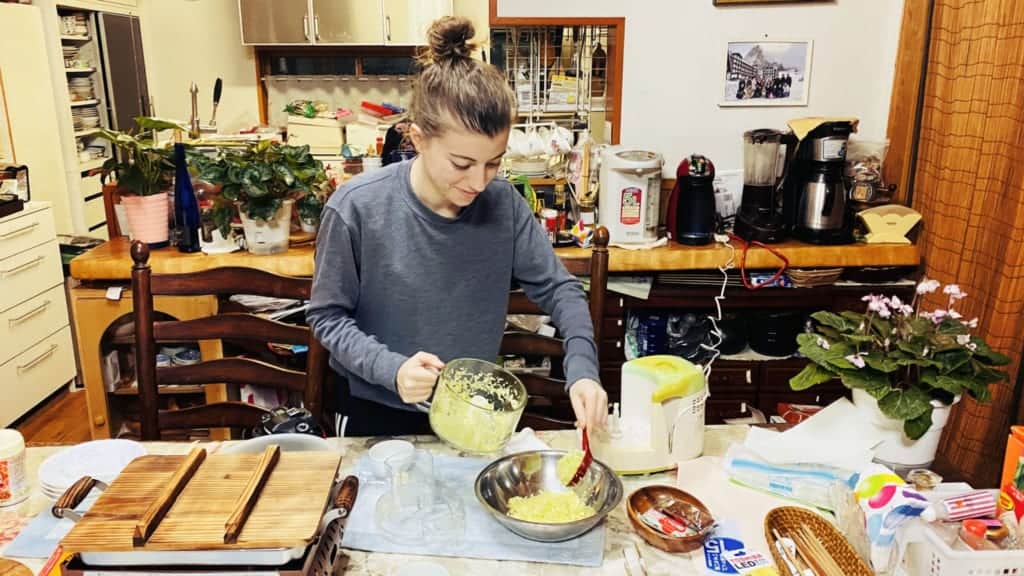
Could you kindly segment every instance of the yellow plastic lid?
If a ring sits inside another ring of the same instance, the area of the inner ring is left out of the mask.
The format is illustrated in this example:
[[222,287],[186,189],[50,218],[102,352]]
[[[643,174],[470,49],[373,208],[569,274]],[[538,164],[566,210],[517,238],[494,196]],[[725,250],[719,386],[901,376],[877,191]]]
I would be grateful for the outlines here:
[[636,359],[626,362],[623,366],[623,371],[637,373],[653,380],[658,385],[651,397],[651,401],[655,403],[662,403],[670,399],[686,397],[703,391],[706,385],[704,375],[699,367],[681,357],[669,355],[655,355]]

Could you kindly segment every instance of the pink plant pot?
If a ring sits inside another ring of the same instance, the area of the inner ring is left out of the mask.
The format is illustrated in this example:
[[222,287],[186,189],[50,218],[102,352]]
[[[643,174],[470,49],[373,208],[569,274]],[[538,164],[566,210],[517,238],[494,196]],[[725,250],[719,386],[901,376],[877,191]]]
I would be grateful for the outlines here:
[[121,200],[124,205],[133,238],[151,245],[167,245],[169,238],[168,213],[169,207],[168,193],[160,193],[155,195],[145,196],[124,196]]

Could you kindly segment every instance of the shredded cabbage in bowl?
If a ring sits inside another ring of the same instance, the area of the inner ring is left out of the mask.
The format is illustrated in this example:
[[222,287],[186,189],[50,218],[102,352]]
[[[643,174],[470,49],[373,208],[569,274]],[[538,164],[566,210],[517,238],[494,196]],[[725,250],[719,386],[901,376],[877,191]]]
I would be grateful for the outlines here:
[[435,391],[430,411],[430,422],[433,430],[442,439],[465,452],[484,454],[498,451],[507,443],[518,422],[523,410],[522,391],[488,373],[474,373],[461,367],[444,373]]
[[531,522],[559,524],[581,520],[592,516],[596,514],[595,510],[583,502],[574,491],[554,492],[544,490],[535,495],[527,497],[514,497],[509,500],[508,515],[513,518]]
[[574,450],[567,453],[558,460],[556,467],[557,477],[562,484],[568,486],[582,462],[584,457],[584,453],[578,450]]

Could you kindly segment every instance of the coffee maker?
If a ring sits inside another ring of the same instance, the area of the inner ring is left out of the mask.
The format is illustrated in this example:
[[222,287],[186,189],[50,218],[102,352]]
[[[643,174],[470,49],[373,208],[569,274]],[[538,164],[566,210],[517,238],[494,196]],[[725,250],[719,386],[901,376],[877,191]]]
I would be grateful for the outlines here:
[[854,125],[849,121],[823,122],[815,128],[798,144],[784,187],[784,208],[786,223],[795,237],[805,242],[830,245],[851,243],[853,239],[852,230],[852,219],[848,213],[848,192],[844,174],[847,144]]
[[669,237],[679,243],[687,245],[706,245],[712,241],[715,229],[714,166],[710,160],[700,155],[691,155],[678,165],[676,173],[676,183],[670,198],[667,217],[667,225]]
[[778,207],[780,183],[786,174],[780,174],[788,163],[785,156],[789,147],[784,145],[782,132],[770,129],[758,129],[744,133],[744,184],[741,201],[734,226],[734,233],[743,240],[767,243],[778,243],[785,239],[785,223]]

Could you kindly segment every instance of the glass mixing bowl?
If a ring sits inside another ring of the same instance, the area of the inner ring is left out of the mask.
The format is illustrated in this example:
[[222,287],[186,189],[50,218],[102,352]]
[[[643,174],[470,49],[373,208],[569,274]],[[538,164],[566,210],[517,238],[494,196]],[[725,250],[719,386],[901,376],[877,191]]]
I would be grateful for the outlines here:
[[496,452],[504,447],[515,430],[526,404],[527,394],[525,387],[516,376],[493,363],[474,359],[457,359],[447,363],[438,380],[429,412],[429,418],[433,431],[445,442],[463,452],[474,454],[486,454]]

